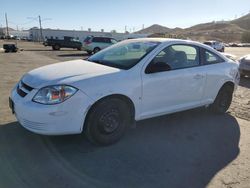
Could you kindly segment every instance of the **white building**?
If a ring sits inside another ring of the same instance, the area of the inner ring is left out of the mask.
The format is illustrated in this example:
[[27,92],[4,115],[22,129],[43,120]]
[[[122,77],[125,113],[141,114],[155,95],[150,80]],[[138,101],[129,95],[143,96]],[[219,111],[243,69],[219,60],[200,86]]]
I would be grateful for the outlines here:
[[15,36],[21,38],[29,38],[29,31],[27,30],[20,31],[18,30],[11,30],[13,31],[9,31],[9,35],[11,36]]
[[46,39],[52,39],[50,38],[57,39],[63,39],[65,35],[66,36],[73,37],[83,42],[86,37],[89,36],[100,36],[111,37],[119,41],[122,40],[130,38],[141,38],[149,36],[151,34],[133,34],[123,33],[107,32],[87,31],[74,30],[70,30],[50,29],[42,29],[42,32],[43,40],[41,40],[41,34],[39,28],[31,28],[29,32],[30,38],[34,41],[42,41]]

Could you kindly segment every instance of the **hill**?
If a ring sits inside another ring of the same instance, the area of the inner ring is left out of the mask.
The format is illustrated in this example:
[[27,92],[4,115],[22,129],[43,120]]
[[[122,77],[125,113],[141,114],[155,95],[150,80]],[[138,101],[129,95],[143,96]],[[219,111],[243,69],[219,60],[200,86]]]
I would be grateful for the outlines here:
[[250,30],[250,13],[238,19],[231,21],[232,24],[235,24],[240,27],[247,30]]
[[[11,31],[16,31],[12,28],[8,27],[8,30]],[[7,28],[5,27],[1,28],[0,29],[3,30],[7,30]]]
[[250,30],[250,14],[248,14],[240,18],[230,21],[226,21],[212,22],[200,24],[185,29],[179,28],[177,28],[171,29],[167,27],[159,25],[153,25],[149,27],[139,31],[136,33],[144,33],[142,34],[149,33],[153,34],[156,33],[162,33],[177,36],[180,38],[189,38],[193,40],[197,40],[201,41],[208,40],[217,40],[227,42],[240,42],[241,38],[241,35],[245,32]]
[[162,26],[157,24],[155,24],[151,26],[136,32],[134,33],[140,34],[155,33],[166,33],[170,31],[170,30],[172,30],[167,27]]

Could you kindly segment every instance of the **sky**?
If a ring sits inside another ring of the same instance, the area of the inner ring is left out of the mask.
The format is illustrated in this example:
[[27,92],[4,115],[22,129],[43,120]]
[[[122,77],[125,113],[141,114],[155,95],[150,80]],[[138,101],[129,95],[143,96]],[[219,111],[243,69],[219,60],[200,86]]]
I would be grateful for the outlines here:
[[39,26],[38,15],[40,15],[42,19],[42,28],[65,29],[86,30],[90,28],[94,31],[99,31],[102,29],[106,31],[116,30],[118,32],[124,32],[126,27],[129,32],[136,31],[149,26],[153,24],[159,24],[171,28],[179,27],[186,28],[201,23],[224,20],[226,21],[234,19],[250,12],[250,0],[172,0],[174,1],[166,0],[73,0],[67,1],[61,0],[0,0],[0,26],[5,27],[5,13],[7,13],[9,22],[9,27],[21,29],[28,29],[34,26]]

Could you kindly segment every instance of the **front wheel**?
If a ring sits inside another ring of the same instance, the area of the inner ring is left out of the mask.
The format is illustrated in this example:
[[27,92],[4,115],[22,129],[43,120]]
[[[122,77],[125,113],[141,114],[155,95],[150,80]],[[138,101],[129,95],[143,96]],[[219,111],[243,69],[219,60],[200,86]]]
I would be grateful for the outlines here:
[[56,50],[60,50],[60,45],[57,44],[51,47],[53,48],[51,49]]
[[90,111],[87,117],[85,125],[86,127],[85,133],[88,139],[93,143],[100,145],[107,145],[112,144],[118,141],[123,135],[129,122],[129,119],[130,115],[128,107],[125,102],[121,100],[116,98],[111,98],[113,99],[107,99],[100,102],[95,105]]
[[226,112],[229,108],[231,104],[233,95],[233,88],[229,86],[225,86],[221,88],[214,102],[210,107],[211,111],[215,113],[219,113],[221,114]]

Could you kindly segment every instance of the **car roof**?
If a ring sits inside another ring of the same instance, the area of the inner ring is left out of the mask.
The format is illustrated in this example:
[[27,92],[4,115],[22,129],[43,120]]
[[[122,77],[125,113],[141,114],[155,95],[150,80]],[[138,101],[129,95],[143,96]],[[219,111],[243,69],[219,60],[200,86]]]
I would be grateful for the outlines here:
[[128,41],[141,42],[153,42],[168,43],[183,43],[193,45],[191,44],[195,45],[200,46],[207,48],[207,45],[205,45],[199,42],[190,40],[179,39],[165,38],[139,38],[137,39],[128,39],[124,41]]
[[188,41],[186,40],[179,39],[165,38],[138,38],[134,39],[128,39],[126,40],[132,41],[145,42],[143,41],[148,42],[161,42],[161,43],[165,42],[169,42],[172,41],[170,42],[177,41]]
[[124,43],[133,41],[136,42],[160,42],[162,44],[181,44],[194,45],[196,46],[201,47],[210,51],[216,54],[222,58],[225,59],[225,56],[220,53],[207,45],[204,44],[196,41],[180,39],[164,38],[139,38],[137,39],[128,39],[124,41],[121,42],[125,42]]

